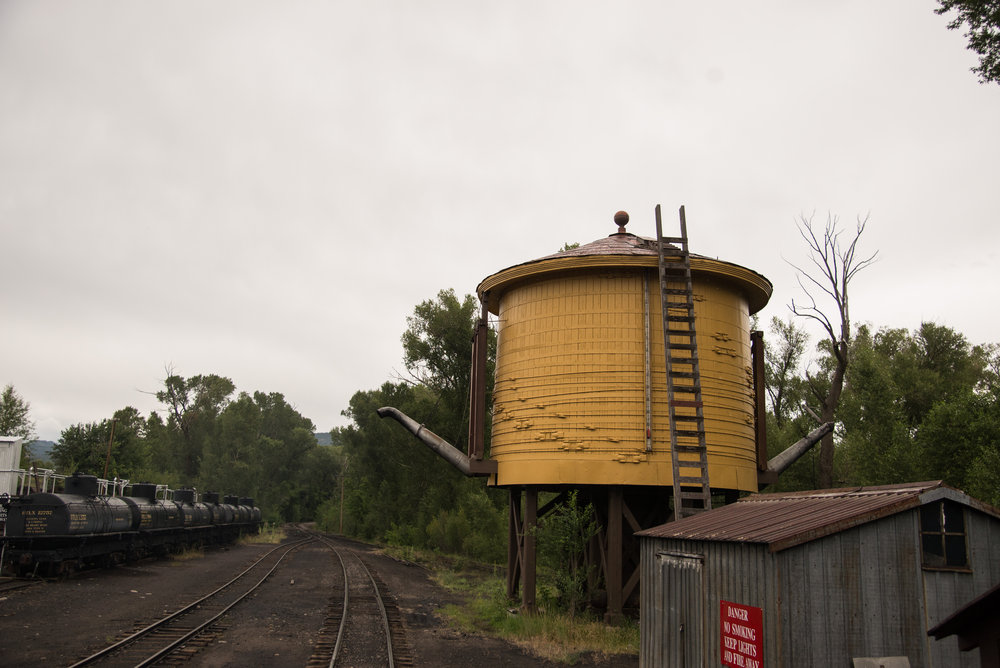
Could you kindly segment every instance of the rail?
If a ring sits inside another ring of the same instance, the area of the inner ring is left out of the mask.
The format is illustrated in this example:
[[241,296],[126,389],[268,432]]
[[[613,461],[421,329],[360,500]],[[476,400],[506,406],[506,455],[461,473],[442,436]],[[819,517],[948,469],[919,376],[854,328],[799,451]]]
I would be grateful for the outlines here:
[[[328,643],[317,643],[323,647],[332,646],[332,651],[318,647],[316,651],[307,666],[334,668],[339,665],[351,665],[362,647],[364,656],[372,661],[384,651],[385,664],[390,668],[401,665],[413,665],[395,603],[387,600],[376,576],[356,551],[339,547],[331,540],[322,534],[309,532],[331,550],[338,559],[344,582],[344,592],[339,618],[328,618],[327,623],[330,635],[335,635],[335,641]],[[383,639],[382,643],[370,633],[376,627]],[[394,633],[399,633],[398,637],[394,641]],[[353,559],[344,557],[349,554]]]
[[[128,652],[130,666],[146,666],[162,659],[182,645],[208,629],[232,608],[258,589],[275,570],[285,557],[302,546],[315,541],[312,536],[292,543],[280,545],[267,552],[237,576],[208,594],[123,639],[108,646],[73,664],[70,668],[93,665],[105,659],[120,663],[119,653]],[[246,577],[253,572],[259,572],[265,569],[264,575],[254,582]],[[224,603],[217,602],[225,596],[230,596]],[[280,550],[284,550],[281,554],[275,557]]]

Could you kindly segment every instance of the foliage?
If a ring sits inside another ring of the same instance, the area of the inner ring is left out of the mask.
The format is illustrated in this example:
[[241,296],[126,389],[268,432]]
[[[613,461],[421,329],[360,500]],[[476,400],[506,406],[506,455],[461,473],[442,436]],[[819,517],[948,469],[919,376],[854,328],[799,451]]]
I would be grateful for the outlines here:
[[1000,84],[1000,0],[939,0],[939,7],[933,11],[941,16],[954,10],[957,14],[948,24],[948,28],[953,30],[967,26],[965,35],[968,40],[968,49],[980,55],[979,64],[970,70],[978,75],[980,83],[994,82]]
[[854,346],[855,367],[851,370],[841,418],[844,426],[845,475],[849,481],[861,484],[888,483],[939,478],[956,487],[966,488],[967,468],[989,442],[992,433],[986,422],[997,396],[982,389],[987,375],[987,350],[980,346],[973,346],[958,332],[934,323],[924,323],[914,333],[899,329],[883,329],[873,333],[863,327]]
[[581,505],[578,500],[578,491],[574,490],[567,495],[566,500],[545,516],[538,526],[538,562],[552,579],[556,594],[555,601],[560,608],[572,616],[582,610],[588,594],[588,582],[593,578],[593,565],[587,567],[586,550],[590,540],[599,530],[593,505],[589,504]]
[[13,436],[21,439],[26,443],[22,447],[22,462],[30,458],[30,447],[26,444],[35,439],[35,425],[30,416],[30,404],[19,395],[12,384],[7,384],[0,394],[0,435],[7,436]]
[[112,418],[95,423],[71,425],[62,431],[60,440],[53,448],[52,454],[55,464],[62,470],[68,472],[80,471],[110,478],[133,479],[146,468],[147,448],[143,439],[145,421],[135,408],[127,407],[116,412]]
[[788,420],[801,411],[799,407],[805,399],[806,386],[799,373],[808,340],[807,334],[790,318],[785,322],[774,316],[771,321],[771,331],[777,340],[777,344],[772,344],[766,338],[765,353],[765,382],[771,411],[778,429],[783,428]]
[[167,448],[174,467],[179,469],[187,480],[194,480],[198,473],[205,441],[211,437],[216,424],[216,419],[227,404],[235,386],[230,379],[212,374],[203,376],[199,375],[186,379],[173,373],[168,368],[168,376],[164,382],[165,389],[156,393],[156,398],[166,406],[168,414],[166,424],[168,436],[160,446]]
[[938,478],[1000,508],[1000,432],[1000,388],[994,387],[985,392],[964,391],[938,403],[928,412],[915,438],[918,460],[923,468],[921,477]]
[[202,375],[186,378],[170,373],[157,397],[165,404],[167,420],[155,412],[144,418],[131,406],[117,411],[111,420],[73,425],[64,430],[53,450],[54,463],[64,474],[77,471],[135,481],[148,480],[174,488],[192,487],[203,492],[215,489],[219,494],[253,498],[268,521],[297,521],[313,519],[332,493],[341,471],[341,448],[318,445],[313,423],[291,407],[280,393],[243,392],[230,401],[235,386],[229,379],[214,375]]
[[477,314],[476,301],[472,295],[467,295],[460,301],[452,289],[439,291],[437,300],[426,300],[415,307],[413,315],[407,318],[408,327],[402,336],[404,360],[407,369],[415,380],[440,395],[444,401],[466,401],[468,394],[468,384],[472,345],[472,324]]
[[486,632],[526,647],[534,654],[549,660],[573,665],[590,652],[600,656],[639,654],[639,624],[626,620],[621,626],[610,626],[591,615],[583,614],[574,615],[551,609],[541,609],[535,614],[521,614],[506,596],[503,578],[497,574],[467,567],[456,567],[453,563],[418,552],[412,557],[432,570],[438,583],[461,596],[466,602],[461,605],[447,605],[442,611],[454,625],[464,632]]
[[[375,411],[378,407],[392,405],[421,423],[431,425],[447,421],[446,409],[427,386],[387,382],[379,390],[355,393],[345,414],[355,423],[339,432],[344,444],[345,469],[344,532],[368,539],[382,540],[459,553],[490,561],[501,560],[504,547],[504,515],[502,509],[502,494],[485,488],[482,480],[467,478],[392,421],[381,420]],[[328,506],[326,511],[332,515],[334,509]]]
[[[849,348],[851,364],[846,373],[844,389],[837,415],[835,478],[839,484],[870,485],[938,479],[989,502],[1000,501],[1000,474],[996,465],[1000,459],[1000,350],[995,345],[972,345],[959,331],[927,321],[911,332],[905,329],[860,327]],[[769,403],[767,431],[770,457],[815,427],[817,421],[793,401],[777,403]],[[770,397],[780,390],[773,386],[795,387],[796,376],[779,373],[791,342],[800,342],[794,323],[771,322],[774,343],[766,340]],[[816,453],[810,452],[783,475],[774,490],[816,488],[819,473]],[[812,380],[828,377],[834,362],[828,342],[823,343]],[[783,406],[782,420],[777,417],[775,407]]]
[[329,492],[328,487],[339,473],[339,460],[333,452],[317,445],[312,422],[290,407],[280,393],[241,392],[235,400],[224,406],[203,446],[203,460],[199,477],[199,486],[203,489],[227,490],[252,497],[267,517],[296,521],[313,518],[320,504]]

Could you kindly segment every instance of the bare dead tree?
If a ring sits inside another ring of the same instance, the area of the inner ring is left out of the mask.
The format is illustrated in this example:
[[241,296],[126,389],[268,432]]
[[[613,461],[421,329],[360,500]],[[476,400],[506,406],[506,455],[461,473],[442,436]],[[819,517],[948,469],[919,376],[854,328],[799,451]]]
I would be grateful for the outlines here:
[[[849,352],[852,333],[849,306],[849,287],[856,274],[876,261],[878,252],[861,259],[857,254],[857,246],[870,217],[858,218],[854,236],[846,243],[842,244],[838,218],[829,213],[823,230],[814,229],[812,217],[801,216],[797,224],[798,231],[807,245],[812,269],[808,271],[790,262],[796,270],[798,283],[805,294],[805,300],[798,304],[793,298],[790,308],[794,315],[816,321],[824,331],[830,349],[832,365],[827,378],[807,373],[807,380],[811,393],[819,403],[822,422],[833,421],[839,404],[849,363]],[[831,432],[823,438],[820,445],[819,486],[823,488],[832,487],[833,478],[834,440]],[[817,298],[826,305],[821,306]]]

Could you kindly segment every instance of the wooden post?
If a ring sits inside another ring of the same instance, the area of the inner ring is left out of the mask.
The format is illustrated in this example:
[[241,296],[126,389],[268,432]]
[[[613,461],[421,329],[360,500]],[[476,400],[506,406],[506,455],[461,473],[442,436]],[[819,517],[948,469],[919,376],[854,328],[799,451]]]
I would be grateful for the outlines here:
[[623,491],[621,486],[608,486],[607,546],[605,581],[607,592],[607,610],[605,616],[606,623],[613,624],[619,623],[622,619],[623,601],[622,573],[623,569],[623,538],[622,534],[623,502]]
[[522,550],[520,538],[521,493],[520,488],[510,487],[509,493],[508,532],[507,559],[507,597],[512,599],[517,596],[519,587],[521,566],[520,557]]
[[474,460],[482,460],[484,456],[485,440],[485,412],[486,376],[488,337],[488,315],[485,296],[481,296],[482,308],[481,316],[477,322],[473,338],[472,363],[472,371],[470,387],[470,416],[468,438],[468,456]]
[[538,492],[537,487],[527,486],[525,492],[523,536],[522,569],[523,578],[522,601],[522,611],[532,614],[536,609],[536,537],[535,532],[537,524]]
[[767,471],[766,410],[765,396],[766,392],[765,381],[765,350],[762,331],[752,331],[751,336],[751,353],[753,373],[753,383],[755,406],[755,440],[757,455],[757,465],[758,471]]

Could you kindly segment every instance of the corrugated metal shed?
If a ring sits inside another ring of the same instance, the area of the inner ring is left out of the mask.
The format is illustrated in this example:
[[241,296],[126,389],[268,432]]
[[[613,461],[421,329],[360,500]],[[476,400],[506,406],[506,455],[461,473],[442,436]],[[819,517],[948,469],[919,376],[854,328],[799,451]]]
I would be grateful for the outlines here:
[[753,494],[727,506],[643,531],[636,535],[662,538],[759,543],[766,544],[773,553],[918,506],[931,499],[924,496],[939,489],[937,496],[946,496],[999,518],[1000,511],[938,481],[835,489],[784,493]]
[[[911,667],[979,666],[979,651],[960,652],[955,639],[931,640],[926,633],[960,606],[1000,582],[1000,511],[938,481],[897,485],[748,496],[737,503],[641,532],[641,666],[765,665],[769,668],[850,665],[853,658],[907,657]],[[733,603],[759,612],[761,623],[754,629],[759,641],[753,661],[727,663],[723,611]],[[936,531],[924,525],[925,510],[946,508],[962,517],[952,535],[963,543],[968,561],[952,566],[928,560],[936,554],[923,542]],[[699,566],[700,578],[678,585],[689,571],[677,571],[678,555]],[[702,635],[702,652],[694,652],[681,630]]]

